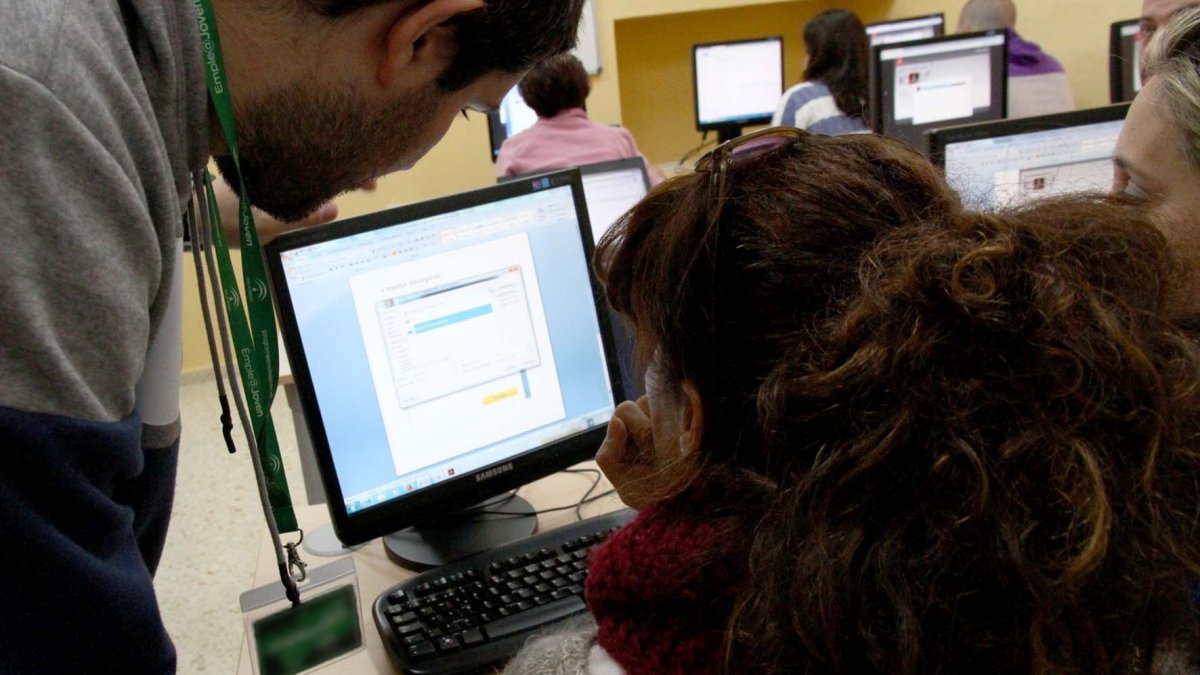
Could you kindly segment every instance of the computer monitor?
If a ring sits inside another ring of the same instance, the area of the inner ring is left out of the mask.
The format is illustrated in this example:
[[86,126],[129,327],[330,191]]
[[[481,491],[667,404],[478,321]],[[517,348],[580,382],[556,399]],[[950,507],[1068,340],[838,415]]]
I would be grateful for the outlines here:
[[865,27],[872,47],[885,44],[892,44],[939,37],[945,35],[945,15],[941,13],[925,15],[869,24]]
[[934,161],[944,167],[947,179],[971,208],[988,211],[1007,206],[1017,206],[1039,198],[1085,191],[1109,191],[1113,178],[1112,157],[1130,105],[1122,104],[1109,107],[939,130],[931,134]]
[[488,113],[489,130],[492,158],[495,161],[505,140],[530,128],[537,122],[538,117],[535,111],[526,103],[521,95],[518,87],[514,87],[503,99],[498,109]]
[[[607,316],[600,308],[600,292],[590,267],[594,246],[579,171],[567,171],[370,215],[283,236],[266,247],[284,340],[312,440],[335,532],[343,543],[355,544],[414,525],[418,528],[384,538],[392,559],[420,566],[440,564],[532,533],[537,518],[496,517],[481,526],[477,516],[460,510],[595,456],[622,393]],[[505,498],[502,510],[530,514],[533,509]]]
[[1004,119],[1007,112],[1007,63],[1008,33],[998,30],[927,39],[898,45],[880,45],[873,49],[876,78],[871,109],[875,118],[873,127],[882,133],[906,141],[924,151],[924,132],[945,126]]
[[1112,104],[1132,101],[1142,87],[1142,36],[1139,19],[1130,19],[1112,24],[1110,32],[1110,91]]
[[[632,158],[599,163],[578,167],[582,175],[585,196],[594,238],[596,242],[626,213],[645,197],[651,187],[644,159]],[[645,392],[644,381],[639,376],[633,330],[623,318],[610,312],[605,304],[614,335],[614,345],[624,393],[629,400],[638,400]],[[528,180],[528,176],[499,178],[501,184],[517,180]]]
[[720,141],[736,138],[744,127],[768,124],[777,108],[784,89],[783,39],[779,37],[769,37],[754,40],[701,44],[693,46],[693,67],[695,94],[696,129],[703,132],[717,131]]

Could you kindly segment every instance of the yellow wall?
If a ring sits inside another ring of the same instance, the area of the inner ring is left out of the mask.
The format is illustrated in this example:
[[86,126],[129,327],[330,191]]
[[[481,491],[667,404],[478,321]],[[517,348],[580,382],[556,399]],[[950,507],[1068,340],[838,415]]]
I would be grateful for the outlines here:
[[[603,72],[594,79],[588,112],[600,123],[625,123],[634,133],[646,154],[656,163],[674,162],[700,140],[694,129],[689,47],[696,42],[782,34],[788,47],[786,76],[790,82],[798,79],[802,57],[800,36],[804,19],[832,6],[850,7],[867,21],[944,11],[953,28],[962,3],[958,0],[657,0],[603,0],[597,3],[597,25]],[[1070,74],[1079,106],[1090,107],[1107,103],[1107,28],[1114,21],[1138,15],[1138,0],[1018,0],[1020,31],[1061,59]],[[486,119],[476,114],[471,121],[457,121],[443,142],[413,170],[384,179],[375,193],[347,195],[337,202],[344,218],[489,185],[494,181],[490,159]],[[185,317],[184,372],[200,371],[210,367],[191,266],[188,260]]]
[[[691,66],[691,45],[703,42],[783,35],[785,42],[785,79],[790,84],[800,81],[804,55],[802,33],[804,23],[816,13],[836,6],[854,10],[866,22],[944,11],[951,31],[956,27],[962,0],[795,0],[754,7],[714,10],[622,19],[615,22],[615,46],[620,67],[619,95],[623,122],[633,133],[643,151],[656,163],[675,162],[700,143],[701,134],[694,129],[694,99]],[[1078,107],[1093,107],[1108,104],[1108,36],[1110,23],[1137,15],[1141,5],[1135,0],[1018,0],[1019,17],[1018,30],[1025,38],[1039,43],[1062,62],[1070,75]]]

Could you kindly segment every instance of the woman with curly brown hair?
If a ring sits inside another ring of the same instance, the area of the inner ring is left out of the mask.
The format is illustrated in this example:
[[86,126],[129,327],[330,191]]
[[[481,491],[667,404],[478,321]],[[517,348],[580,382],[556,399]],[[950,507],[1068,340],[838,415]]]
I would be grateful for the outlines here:
[[509,672],[746,673],[1190,673],[1200,635],[1192,583],[1200,574],[1200,351],[1165,310],[1176,265],[1166,244],[1134,199],[1100,196],[1060,199],[994,215],[968,212],[925,159],[894,141],[872,136],[819,137],[791,129],[740,139],[701,160],[696,173],[669,181],[650,195],[600,245],[596,261],[611,303],[635,324],[648,369],[648,397],[620,407],[597,459],[622,496],[640,515],[593,555],[586,596],[596,624],[532,644]]

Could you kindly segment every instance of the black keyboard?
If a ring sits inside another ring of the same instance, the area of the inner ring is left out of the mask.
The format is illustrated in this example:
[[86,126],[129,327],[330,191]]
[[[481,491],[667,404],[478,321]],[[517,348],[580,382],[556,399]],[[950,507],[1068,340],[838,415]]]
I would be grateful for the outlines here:
[[541,534],[431,570],[389,589],[376,599],[373,616],[389,654],[403,671],[417,675],[468,673],[482,670],[510,659],[537,630],[586,612],[583,596],[589,551],[634,517],[634,512],[627,509],[588,519]]

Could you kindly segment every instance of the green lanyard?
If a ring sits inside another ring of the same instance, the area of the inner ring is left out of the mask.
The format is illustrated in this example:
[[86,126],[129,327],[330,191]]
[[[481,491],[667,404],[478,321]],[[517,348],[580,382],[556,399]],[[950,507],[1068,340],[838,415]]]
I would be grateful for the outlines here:
[[[242,179],[233,109],[215,17],[210,0],[193,0],[200,34],[208,91],[239,177],[239,223],[243,276],[247,291],[243,302],[219,215],[215,215],[212,235],[240,374],[257,446],[266,474],[269,500],[280,532],[287,533],[299,531],[270,412],[278,384],[279,365],[275,315],[270,294],[267,273],[247,191]],[[218,214],[211,175],[205,170],[205,185],[211,214]]]

